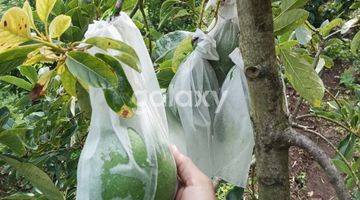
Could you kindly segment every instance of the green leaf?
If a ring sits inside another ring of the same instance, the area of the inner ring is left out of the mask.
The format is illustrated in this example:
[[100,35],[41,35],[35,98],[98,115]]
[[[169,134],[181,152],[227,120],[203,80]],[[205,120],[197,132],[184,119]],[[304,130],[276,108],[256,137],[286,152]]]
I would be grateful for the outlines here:
[[66,64],[70,72],[76,77],[80,79],[90,85],[94,87],[101,88],[105,88],[116,87],[118,82],[117,76],[110,66],[101,60],[89,54],[84,52],[73,51],[67,53]]
[[25,147],[21,139],[21,138],[25,133],[29,129],[10,129],[0,132],[0,143],[4,144],[5,145],[9,148],[15,153],[21,156],[25,154]]
[[283,13],[284,12],[285,12],[291,9],[294,9],[303,7],[308,1],[309,0],[282,0],[281,3],[280,7]]
[[62,0],[57,0],[51,13],[56,16],[57,16],[66,12],[67,9],[69,9],[69,7],[66,7],[65,2]]
[[328,68],[332,68],[334,65],[333,59],[325,55],[320,55],[320,59],[321,58],[325,60],[325,67]]
[[341,28],[341,34],[344,34],[348,32],[353,26],[354,25],[359,21],[359,18],[357,17],[352,19],[351,19],[344,23],[342,27]]
[[173,71],[172,66],[172,60],[166,60],[159,65],[158,70],[156,74],[161,88],[168,88],[169,85],[171,81],[175,74]]
[[320,74],[319,73],[321,72],[325,65],[325,60],[323,58],[319,58],[319,60],[316,67],[315,68],[316,73]]
[[244,189],[236,186],[233,187],[235,188],[233,188],[229,191],[228,192],[226,195],[226,200],[239,200],[243,199]]
[[281,53],[279,51],[279,49],[285,49],[290,51],[292,48],[299,44],[300,43],[296,40],[290,40],[283,42],[276,45],[276,52],[277,54]]
[[178,0],[167,0],[163,2],[160,9],[160,18],[161,18],[167,15],[168,12],[176,5],[182,2]]
[[64,15],[60,15],[56,17],[55,17],[50,24],[49,29],[49,33],[51,38],[57,38],[59,37],[70,27],[71,23],[71,17]]
[[43,200],[44,199],[42,195],[36,195],[32,193],[16,193],[11,195],[1,198],[3,199],[1,200],[41,200],[39,199]]
[[109,38],[101,37],[93,37],[86,40],[85,43],[87,43],[95,46],[106,51],[107,50],[111,49],[116,50],[120,53],[119,54],[114,56],[115,57],[122,63],[134,69],[139,72],[140,72],[140,61],[137,55],[135,50],[130,46],[123,42]]
[[66,15],[71,16],[72,21],[73,25],[74,26],[80,28],[81,31],[84,32],[86,31],[91,19],[83,11],[80,7],[75,7],[67,12]]
[[305,45],[312,39],[312,32],[304,26],[302,26],[298,27],[295,31],[295,33],[296,37],[300,44]]
[[191,16],[191,12],[190,14],[187,10],[183,9],[181,10],[175,14],[172,18],[172,20],[176,20],[177,19]]
[[319,29],[319,31],[322,36],[326,36],[329,35],[329,34],[334,28],[339,27],[343,24],[343,20],[339,18],[336,18]]
[[[357,139],[355,135],[351,134],[349,134],[341,141],[340,142],[338,146],[339,151],[343,154],[344,157],[348,159],[351,158],[352,154],[355,149],[356,139]],[[340,159],[340,156],[338,154],[334,157],[337,159]]]
[[317,107],[321,105],[322,97],[323,99],[325,89],[322,81],[311,65],[301,57],[301,55],[291,52],[285,49],[280,49],[281,60],[285,67],[285,75],[290,83],[294,88],[300,95],[302,97],[308,101],[314,106]]
[[14,85],[20,88],[24,89],[28,91],[31,91],[33,87],[32,84],[23,79],[13,76],[8,75],[6,76],[0,76],[0,81],[3,81]]
[[107,103],[112,110],[122,117],[127,118],[131,117],[134,112],[132,111],[136,108],[136,104],[133,90],[127,78],[119,61],[113,57],[105,54],[98,53],[96,56],[101,59],[114,69],[119,79],[118,87],[114,88],[104,89],[104,95]]
[[3,75],[8,73],[14,69],[22,64],[27,58],[27,54],[42,46],[41,44],[34,44],[32,45],[28,45],[16,47],[0,53],[0,75]]
[[274,29],[275,35],[280,35],[289,31],[292,31],[305,22],[309,15],[310,14],[306,11],[302,9],[295,9],[287,11],[286,12],[279,16],[275,18],[274,23]]
[[176,49],[175,48],[174,55],[172,61],[172,69],[175,73],[180,65],[188,55],[192,52],[193,48],[192,41],[192,37],[187,37],[181,42],[180,43]]
[[66,66],[63,66],[63,71],[60,75],[61,81],[64,88],[67,93],[72,96],[76,97],[76,84],[77,80],[76,79],[69,71]]
[[153,50],[152,58],[157,62],[163,58],[168,54],[174,53],[173,52],[179,44],[182,41],[191,34],[190,32],[182,31],[175,31],[164,35],[156,41],[155,46]]
[[122,11],[128,11],[132,10],[135,6],[137,2],[136,0],[127,0],[126,2],[125,0],[122,6]]
[[174,16],[182,10],[184,10],[183,8],[179,7],[172,7],[170,11],[166,12],[166,14],[164,16],[160,17],[160,21],[158,27],[158,29],[162,28],[162,26],[170,20],[171,20],[173,16]]
[[359,32],[358,31],[352,40],[351,43],[351,52],[355,54],[356,54],[360,46],[360,31]]
[[57,200],[63,200],[65,199],[63,195],[56,187],[52,181],[47,174],[40,169],[34,165],[30,163],[21,162],[15,159],[8,156],[2,155],[0,155],[0,158],[16,169],[18,173],[25,177],[27,180],[31,182],[33,186],[40,190],[48,199]]
[[37,72],[35,68],[31,66],[21,66],[20,65],[19,70],[21,74],[22,75],[26,77],[32,84],[35,84],[38,80],[38,76]]
[[0,108],[0,129],[4,126],[9,119],[10,117],[10,111],[7,107],[4,107]]
[[40,20],[46,24],[49,16],[57,0],[36,0],[36,11]]
[[342,172],[350,176],[352,176],[352,174],[348,167],[342,160],[336,159],[332,159],[333,164]]
[[61,37],[61,40],[65,42],[75,42],[79,41],[83,39],[83,35],[84,35],[81,29],[75,26],[70,26]]
[[76,94],[78,101],[81,112],[83,112],[85,117],[85,118],[90,119],[91,117],[92,109],[91,107],[89,94],[85,88],[79,83],[81,82],[77,82],[76,85]]

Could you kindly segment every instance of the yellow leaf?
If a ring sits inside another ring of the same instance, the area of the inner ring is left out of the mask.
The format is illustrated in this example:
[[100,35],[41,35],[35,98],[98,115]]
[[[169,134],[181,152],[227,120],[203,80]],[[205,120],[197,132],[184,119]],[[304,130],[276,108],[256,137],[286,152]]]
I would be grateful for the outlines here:
[[0,52],[6,49],[18,46],[20,44],[25,42],[29,40],[31,36],[30,33],[30,29],[29,20],[27,15],[25,11],[18,7],[14,7],[6,11],[1,20],[0,25]]
[[65,65],[61,65],[57,68],[56,73],[57,71],[57,75],[59,75],[63,74],[66,68],[65,69]]
[[38,63],[51,63],[55,62],[58,58],[51,50],[49,47],[41,47],[41,48],[34,50],[36,51],[30,52],[27,56],[27,60],[22,64],[26,66],[32,65]]
[[50,47],[44,46],[40,48],[39,51],[41,55],[42,55],[49,60],[54,61],[55,61],[60,58],[52,51]]
[[41,21],[44,21],[42,22],[47,23],[48,16],[49,16],[56,2],[56,0],[36,0],[36,11]]
[[23,9],[26,13],[29,19],[29,24],[31,28],[36,29],[35,23],[34,22],[32,10],[30,5],[28,1],[25,1],[23,7]]
[[49,27],[50,37],[53,38],[57,38],[59,37],[70,27],[71,23],[71,17],[64,15],[60,15],[56,17],[55,17],[53,21],[51,23]]

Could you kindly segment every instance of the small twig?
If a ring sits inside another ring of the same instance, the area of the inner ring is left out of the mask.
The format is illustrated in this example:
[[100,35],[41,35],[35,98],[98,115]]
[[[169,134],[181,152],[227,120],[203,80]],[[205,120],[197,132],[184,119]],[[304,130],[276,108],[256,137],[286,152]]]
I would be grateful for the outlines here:
[[296,103],[294,113],[291,115],[290,120],[290,121],[294,121],[292,120],[296,119],[297,116],[299,112],[304,99],[301,97],[300,96]]
[[337,99],[329,90],[325,88],[325,92],[328,93],[331,98],[335,101],[339,108],[340,110],[342,107],[341,103],[337,100]]
[[209,30],[207,31],[209,32],[215,27],[218,21],[218,16],[219,18],[218,14],[221,2],[221,0],[218,0],[214,14],[215,20],[214,26]]
[[[341,33],[341,29],[337,30],[333,32],[324,38],[324,40],[326,40],[339,33],[340,31]],[[356,27],[360,25],[357,24],[352,26],[351,25],[350,29]]]
[[139,1],[139,8],[141,13],[144,20],[144,25],[147,30],[147,34],[146,34],[148,38],[149,46],[149,52],[151,56],[152,52],[152,44],[150,32],[150,28],[148,24],[148,23],[144,9],[143,0],[139,0],[138,3]]
[[136,13],[138,10],[140,6],[140,1],[141,1],[143,0],[138,0],[135,6],[129,15],[130,18],[134,18],[133,17]]
[[203,22],[203,18],[205,10],[205,7],[207,0],[202,0],[201,5],[201,9],[199,18],[198,27],[200,30]]
[[306,115],[302,115],[295,118],[298,119],[304,118],[308,117],[311,117],[320,118],[332,123],[333,123],[341,127],[347,131],[356,135],[352,130],[343,124],[339,122],[325,116],[313,114],[304,114]]
[[30,39],[33,40],[33,41],[41,43],[45,45],[46,46],[50,47],[59,52],[64,53],[66,52],[64,49],[58,46],[46,41],[34,38]]
[[356,174],[353,170],[350,163],[349,162],[345,157],[332,142],[325,137],[321,134],[316,131],[312,130],[305,126],[298,124],[294,123],[293,122],[292,127],[300,129],[306,132],[308,132],[314,134],[322,139],[338,154],[352,174],[352,175],[355,179],[356,184],[359,189],[360,187],[360,183],[359,179]]
[[342,200],[347,200],[351,199],[350,195],[345,186],[345,184],[342,176],[338,170],[331,161],[331,160],[328,156],[319,146],[306,136],[299,133],[293,129],[289,127],[283,134],[279,134],[277,139],[281,141],[275,140],[274,143],[278,145],[279,142],[292,146],[296,146],[301,148],[307,151],[317,162],[321,166],[328,177],[330,182],[333,186],[339,199]]

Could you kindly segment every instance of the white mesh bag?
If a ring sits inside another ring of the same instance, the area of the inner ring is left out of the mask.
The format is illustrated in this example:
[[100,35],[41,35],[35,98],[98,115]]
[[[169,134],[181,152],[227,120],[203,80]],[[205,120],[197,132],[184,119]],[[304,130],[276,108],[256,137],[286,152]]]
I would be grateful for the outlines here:
[[[123,64],[123,69],[134,91],[137,102],[137,109],[133,117],[126,119],[120,117],[110,109],[106,102],[102,89],[90,87],[89,91],[92,109],[92,114],[89,133],[79,159],[77,177],[78,181],[77,190],[77,199],[82,200],[121,199],[146,200],[157,199],[172,199],[176,190],[176,168],[172,157],[167,145],[168,131],[166,117],[161,94],[150,57],[148,53],[140,32],[131,20],[124,12],[111,21],[97,21],[90,25],[85,37],[88,38],[96,36],[106,37],[122,41],[133,47],[140,59],[141,74]],[[94,47],[88,51],[92,54],[100,52],[115,55],[119,52],[113,51],[106,52]]]
[[[210,37],[213,37],[216,42],[216,49],[219,55],[219,60],[215,61],[209,61],[215,71],[220,85],[222,84],[226,76],[234,64],[229,57],[229,54],[238,46],[239,42],[239,32],[238,19],[235,0],[226,0],[221,3],[218,14],[217,19],[214,19],[212,25],[210,25],[208,29]],[[207,6],[215,6],[214,3],[216,4],[216,0],[215,2],[209,2]]]
[[187,154],[201,170],[211,177],[212,173],[211,138],[211,128],[218,99],[217,95],[219,90],[215,73],[207,60],[214,60],[218,59],[215,42],[213,39],[199,30],[194,33],[194,38],[197,38],[198,43],[195,49],[185,60],[179,67],[168,88],[168,98],[167,100],[169,108],[175,116],[177,116],[184,130],[186,144]]
[[252,156],[254,144],[254,139],[252,126],[249,114],[247,86],[245,76],[243,72],[243,61],[239,50],[237,47],[229,56],[236,65],[229,71],[221,89],[221,93],[220,102],[217,108],[213,126],[214,130],[213,144],[214,158],[214,174],[229,182],[241,187],[245,188]]

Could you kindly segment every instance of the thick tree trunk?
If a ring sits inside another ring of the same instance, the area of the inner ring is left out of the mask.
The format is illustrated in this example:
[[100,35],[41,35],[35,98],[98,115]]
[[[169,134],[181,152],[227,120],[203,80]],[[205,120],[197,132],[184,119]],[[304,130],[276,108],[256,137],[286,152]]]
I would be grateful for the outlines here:
[[255,152],[256,160],[256,167],[259,191],[259,199],[269,200],[273,199],[282,200],[290,199],[288,168],[288,146],[280,144],[276,146],[273,145],[274,138],[278,138],[279,135],[284,133],[289,126],[285,103],[285,96],[283,90],[283,85],[278,67],[276,65],[276,60],[273,27],[273,21],[270,0],[237,0],[240,31],[240,47],[244,61],[245,67],[245,73],[248,80],[250,93],[252,101],[252,111],[251,116],[253,121],[256,138]]
[[256,141],[255,142],[256,169],[258,181],[259,195],[259,200],[286,200],[290,199],[289,184],[288,159],[288,150],[290,145],[297,146],[307,151],[317,161],[327,174],[337,193],[338,198],[342,200],[347,200],[351,198],[346,188],[343,179],[340,173],[332,163],[330,158],[317,145],[304,135],[298,133],[291,128],[287,114],[286,101],[284,91],[284,85],[282,80],[280,71],[276,63],[275,47],[273,29],[273,20],[270,0],[237,0],[240,31],[240,47],[244,61],[245,67],[245,72],[249,86],[251,100],[251,117],[253,121]]

